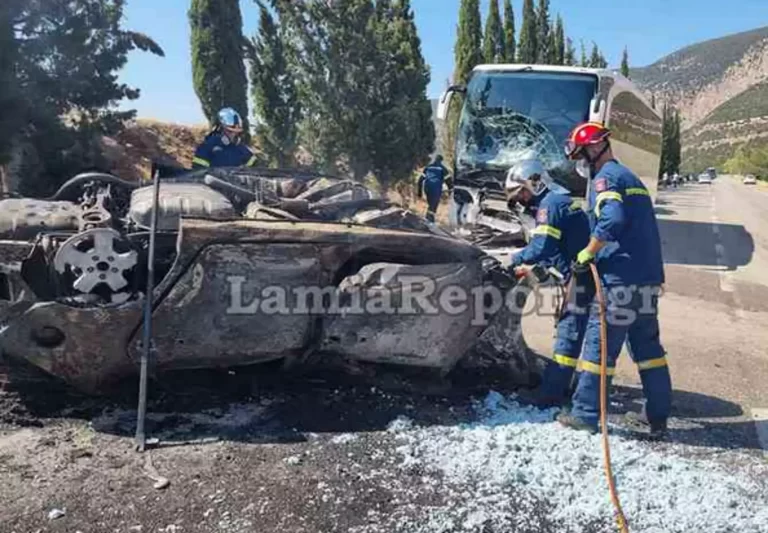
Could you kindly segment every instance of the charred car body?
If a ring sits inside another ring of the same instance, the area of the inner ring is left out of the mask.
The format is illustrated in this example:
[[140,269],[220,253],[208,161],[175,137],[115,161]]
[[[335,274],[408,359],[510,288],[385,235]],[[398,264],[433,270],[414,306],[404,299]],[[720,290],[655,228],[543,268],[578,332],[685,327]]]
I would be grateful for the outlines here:
[[[336,359],[361,363],[382,363],[433,368],[447,374],[457,365],[501,365],[523,383],[535,381],[539,368],[522,341],[520,318],[527,291],[508,277],[482,249],[445,232],[412,213],[390,203],[357,182],[301,172],[234,168],[182,172],[160,180],[154,273],[152,365],[157,370],[237,366],[282,360],[287,367]],[[86,392],[100,392],[118,379],[136,373],[141,352],[142,310],[145,299],[149,235],[154,196],[152,185],[129,182],[107,174],[83,174],[70,180],[50,199],[8,198],[0,201],[0,349],[5,357],[24,360]],[[458,288],[474,295],[446,312],[439,295]],[[488,305],[488,295],[471,292],[489,287],[503,289],[510,305]],[[389,300],[373,302],[385,292]],[[416,302],[415,311],[401,312]]]

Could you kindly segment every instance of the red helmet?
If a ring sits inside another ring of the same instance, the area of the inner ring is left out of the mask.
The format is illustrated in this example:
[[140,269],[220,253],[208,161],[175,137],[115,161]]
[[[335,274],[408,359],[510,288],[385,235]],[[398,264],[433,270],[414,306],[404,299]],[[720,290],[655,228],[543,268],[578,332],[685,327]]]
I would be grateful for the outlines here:
[[587,122],[577,126],[571,133],[565,145],[565,154],[570,159],[575,159],[580,153],[585,146],[598,144],[606,140],[611,133],[609,129],[597,122]]

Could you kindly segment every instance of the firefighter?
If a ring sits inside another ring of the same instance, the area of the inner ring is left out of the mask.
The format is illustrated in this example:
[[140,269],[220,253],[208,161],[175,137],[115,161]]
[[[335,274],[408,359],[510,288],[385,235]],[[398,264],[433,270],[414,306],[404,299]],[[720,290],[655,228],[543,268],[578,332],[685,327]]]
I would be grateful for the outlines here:
[[442,155],[438,154],[432,163],[426,167],[419,178],[417,185],[417,196],[422,199],[424,193],[426,194],[428,206],[426,217],[429,222],[434,222],[436,213],[442,194],[444,181],[451,189],[452,180],[448,175],[449,171],[442,163],[443,159]]
[[[534,210],[536,223],[530,243],[512,258],[510,267],[518,278],[524,276],[535,263],[545,267],[554,267],[561,275],[565,284],[571,281],[570,267],[578,252],[587,245],[589,238],[589,222],[586,214],[570,195],[568,190],[556,184],[538,159],[528,159],[520,162],[510,169],[505,185],[508,201],[520,203],[525,209]],[[542,385],[530,394],[521,394],[523,400],[541,407],[560,406],[567,400],[571,382],[581,350],[586,325],[588,305],[591,300],[591,284],[588,277],[582,274],[574,279],[566,306],[561,311],[557,319],[556,334],[553,357],[545,369]]]
[[[622,346],[626,340],[631,357],[638,367],[646,400],[645,415],[651,438],[661,438],[665,435],[671,406],[671,380],[665,352],[660,340],[658,317],[658,300],[665,280],[659,232],[650,194],[640,179],[629,169],[614,158],[609,140],[610,131],[599,123],[589,122],[578,126],[572,131],[565,148],[568,158],[576,160],[579,173],[590,179],[588,209],[591,231],[589,244],[579,252],[573,268],[577,271],[588,271],[590,262],[595,264],[605,293],[606,309],[608,385]],[[594,301],[590,311],[584,342],[578,382],[572,401],[571,413],[560,413],[558,421],[568,427],[596,432],[599,418],[600,378],[600,325],[599,310]]]
[[252,166],[256,164],[257,158],[247,146],[242,143],[243,123],[241,116],[234,109],[226,107],[220,110],[217,115],[216,124],[214,128],[197,148],[194,155],[193,164],[194,169],[213,167],[227,167]]

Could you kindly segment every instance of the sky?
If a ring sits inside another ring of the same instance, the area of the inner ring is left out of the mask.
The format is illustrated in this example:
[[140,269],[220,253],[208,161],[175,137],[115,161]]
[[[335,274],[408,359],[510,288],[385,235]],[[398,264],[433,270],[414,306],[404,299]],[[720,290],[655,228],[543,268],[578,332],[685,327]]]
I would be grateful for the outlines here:
[[[619,64],[622,51],[627,46],[631,66],[645,66],[682,47],[701,41],[768,25],[768,7],[765,0],[610,0],[587,2],[582,0],[550,0],[550,10],[553,17],[559,12],[563,17],[567,36],[573,39],[578,50],[580,40],[584,40],[588,53],[594,40],[600,47],[612,67]],[[164,50],[166,55],[163,59],[147,53],[133,51],[120,77],[121,81],[141,90],[141,99],[123,104],[123,108],[137,109],[139,117],[186,124],[200,124],[205,120],[193,88],[190,59],[189,28],[187,16],[189,0],[126,0],[124,28],[149,34]],[[439,96],[451,75],[453,67],[453,52],[460,0],[411,0],[422,44],[422,52],[431,69],[431,82],[427,92],[430,99]],[[258,25],[258,8],[253,0],[241,0],[245,36],[254,36]],[[522,0],[512,0],[518,33],[522,19]],[[487,13],[489,0],[480,0],[483,24]]]

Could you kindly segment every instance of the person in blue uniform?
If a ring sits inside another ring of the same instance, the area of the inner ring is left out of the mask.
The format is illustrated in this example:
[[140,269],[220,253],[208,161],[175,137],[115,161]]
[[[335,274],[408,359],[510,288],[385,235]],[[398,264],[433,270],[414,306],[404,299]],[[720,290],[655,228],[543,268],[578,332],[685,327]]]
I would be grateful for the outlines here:
[[[606,304],[608,384],[615,370],[615,364],[623,344],[627,343],[630,355],[638,367],[646,400],[644,421],[649,428],[649,435],[656,439],[665,437],[671,407],[672,385],[665,351],[660,340],[658,316],[658,299],[665,280],[659,231],[650,194],[640,179],[628,168],[614,158],[609,140],[610,131],[601,124],[590,122],[575,127],[566,144],[566,155],[576,162],[581,174],[590,179],[588,204],[591,232],[589,244],[577,254],[574,270],[587,272],[591,262],[596,265],[605,293]],[[582,355],[581,370],[570,413],[561,413],[557,419],[567,427],[594,432],[598,431],[600,387],[600,322],[597,305],[593,302],[590,311]]]
[[214,130],[208,134],[204,140],[196,149],[193,159],[193,169],[215,167],[227,167],[252,166],[257,163],[257,158],[249,148],[242,143],[243,123],[241,116],[232,108],[224,108],[218,112],[216,124]]
[[[527,209],[535,212],[535,225],[530,243],[513,257],[510,266],[516,278],[523,277],[534,264],[557,269],[566,285],[572,281],[570,267],[578,252],[588,244],[590,230],[587,215],[570,195],[569,191],[555,183],[539,159],[528,159],[520,162],[510,169],[506,179],[505,188],[508,200],[520,204]],[[520,393],[523,399],[540,407],[558,406],[566,401],[581,350],[588,316],[587,311],[592,292],[590,279],[582,274],[574,278],[571,293],[557,320],[554,353],[545,370],[541,386],[531,393]]]
[[448,177],[449,171],[442,163],[443,159],[442,155],[438,154],[432,163],[426,167],[419,178],[417,185],[417,194],[420,199],[425,192],[428,205],[426,216],[428,221],[434,222],[436,213],[442,194],[444,182],[450,187],[452,178]]

